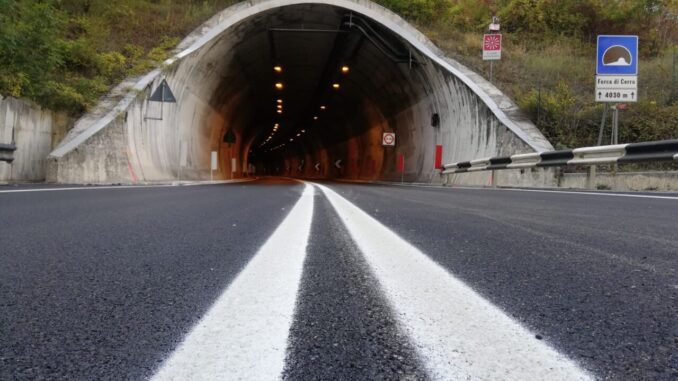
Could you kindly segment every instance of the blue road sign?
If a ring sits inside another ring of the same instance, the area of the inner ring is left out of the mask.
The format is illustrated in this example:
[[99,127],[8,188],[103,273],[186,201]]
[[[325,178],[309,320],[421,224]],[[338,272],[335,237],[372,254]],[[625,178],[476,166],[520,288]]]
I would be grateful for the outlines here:
[[597,60],[596,71],[597,75],[638,75],[638,36],[598,35],[597,54]]

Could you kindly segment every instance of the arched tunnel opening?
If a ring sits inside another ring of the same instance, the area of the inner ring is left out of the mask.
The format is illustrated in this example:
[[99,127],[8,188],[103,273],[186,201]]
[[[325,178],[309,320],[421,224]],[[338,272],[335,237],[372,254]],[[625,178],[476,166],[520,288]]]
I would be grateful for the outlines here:
[[[435,81],[428,69],[432,64],[423,58],[419,52],[390,31],[366,17],[347,9],[327,5],[306,4],[286,6],[260,13],[237,25],[214,46],[209,53],[218,62],[213,69],[214,90],[210,102],[224,117],[219,150],[223,173],[249,173],[305,177],[333,177],[371,179],[395,174],[399,155],[408,160],[422,161],[416,145],[427,144],[435,148],[437,123],[430,124],[438,113],[435,104],[428,99],[433,93],[432,85]],[[402,135],[413,134],[410,128],[426,119],[422,126],[428,129],[428,142],[416,141]],[[382,146],[384,132],[396,132],[396,146]],[[435,163],[429,163],[433,171]]]
[[[366,0],[262,0],[239,3],[224,10],[187,37],[177,48],[178,53],[163,66],[133,83],[122,83],[118,88],[131,90],[121,99],[114,94],[102,102],[99,109],[85,116],[50,155],[47,179],[58,182],[126,182],[181,180],[230,179],[258,175],[269,175],[308,178],[441,182],[439,166],[449,162],[553,149],[533,123],[521,116],[516,105],[482,77],[445,56],[417,30],[387,9]],[[177,102],[164,108],[148,99],[163,81],[168,81]],[[451,175],[456,183],[479,184],[487,183],[486,174]],[[394,134],[394,145],[383,145],[384,134]],[[212,170],[212,157],[217,156],[217,170]]]

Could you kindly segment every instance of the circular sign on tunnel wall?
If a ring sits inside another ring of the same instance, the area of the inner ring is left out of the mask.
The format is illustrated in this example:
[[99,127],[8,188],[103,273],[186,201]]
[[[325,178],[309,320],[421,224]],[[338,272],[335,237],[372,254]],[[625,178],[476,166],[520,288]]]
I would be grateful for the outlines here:
[[383,133],[382,144],[384,146],[395,146],[396,138],[395,133]]

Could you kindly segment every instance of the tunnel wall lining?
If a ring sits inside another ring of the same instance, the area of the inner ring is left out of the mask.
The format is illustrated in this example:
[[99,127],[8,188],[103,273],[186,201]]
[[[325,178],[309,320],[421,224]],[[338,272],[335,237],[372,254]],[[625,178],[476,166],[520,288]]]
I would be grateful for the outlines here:
[[[340,7],[357,12],[371,18],[396,34],[434,62],[449,72],[471,90],[489,109],[497,119],[530,148],[536,151],[549,150],[553,148],[533,124],[519,116],[516,106],[495,87],[476,74],[451,59],[447,58],[422,34],[404,20],[385,8],[369,1],[357,0],[319,0],[315,1],[277,0],[261,0],[240,3],[230,7],[218,14],[189,36],[177,47],[178,53],[164,63],[164,69],[156,69],[144,76],[130,87],[133,82],[129,81],[119,86],[114,96],[102,102],[98,109],[81,119],[69,135],[50,155],[51,162],[49,171],[62,172],[62,176],[56,173],[50,176],[53,181],[66,181],[73,176],[71,168],[65,165],[69,160],[58,163],[65,156],[87,141],[93,136],[110,125],[122,114],[126,114],[140,98],[146,95],[146,91],[158,83],[166,71],[216,40],[232,26],[262,12],[280,7],[301,4],[319,4]],[[156,175],[172,177],[172,170]],[[88,181],[80,176],[75,176],[78,181]]]

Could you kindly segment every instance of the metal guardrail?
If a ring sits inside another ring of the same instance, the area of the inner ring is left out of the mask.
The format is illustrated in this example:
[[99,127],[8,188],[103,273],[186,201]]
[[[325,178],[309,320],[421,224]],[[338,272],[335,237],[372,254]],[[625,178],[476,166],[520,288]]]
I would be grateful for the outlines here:
[[445,165],[442,174],[448,174],[492,170],[549,167],[573,165],[588,165],[625,163],[645,161],[678,161],[678,140],[659,141],[581,148],[570,150],[551,151],[536,153],[520,154],[507,157],[494,157],[453,163]]
[[13,144],[0,144],[0,161],[4,161],[9,163],[13,162],[14,158],[14,151],[16,151],[16,146]]

